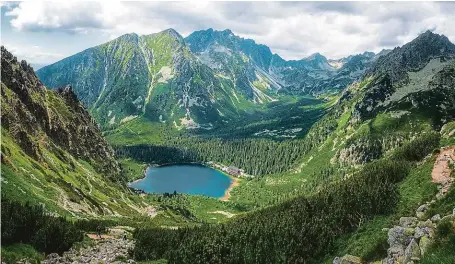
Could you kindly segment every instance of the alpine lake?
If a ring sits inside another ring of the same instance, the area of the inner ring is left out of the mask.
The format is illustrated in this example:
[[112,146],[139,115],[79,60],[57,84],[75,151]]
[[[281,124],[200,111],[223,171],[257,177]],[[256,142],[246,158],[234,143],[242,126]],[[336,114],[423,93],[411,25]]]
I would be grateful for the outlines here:
[[217,198],[223,197],[230,185],[232,180],[229,176],[215,169],[197,164],[171,164],[173,165],[168,165],[146,168],[145,177],[130,183],[130,187],[149,193],[171,193],[175,192],[196,195],[202,195]]

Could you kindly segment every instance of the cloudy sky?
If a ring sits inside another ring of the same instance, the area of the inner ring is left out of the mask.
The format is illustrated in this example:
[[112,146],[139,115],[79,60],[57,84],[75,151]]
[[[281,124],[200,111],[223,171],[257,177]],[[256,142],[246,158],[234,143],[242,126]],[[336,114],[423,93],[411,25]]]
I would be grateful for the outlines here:
[[231,29],[235,34],[269,46],[271,50],[286,59],[301,59],[317,51],[329,58],[338,58],[367,51],[379,52],[382,48],[391,48],[402,45],[416,37],[420,33],[428,29],[446,36],[455,43],[455,3],[445,2],[293,2],[110,2],[48,2],[32,1],[19,3],[2,3],[1,12],[1,42],[18,57],[26,60],[36,66],[46,65],[90,47],[103,43],[126,33],[151,34],[169,28],[173,28],[185,36],[196,30],[211,28],[218,30]]

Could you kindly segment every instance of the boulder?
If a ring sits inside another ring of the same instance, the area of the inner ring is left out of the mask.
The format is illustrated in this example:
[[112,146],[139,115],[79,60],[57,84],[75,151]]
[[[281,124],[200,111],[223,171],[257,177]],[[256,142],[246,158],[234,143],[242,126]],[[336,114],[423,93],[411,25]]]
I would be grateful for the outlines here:
[[453,210],[452,216],[455,216],[455,207]]
[[393,228],[389,229],[388,236],[388,242],[390,246],[392,246],[396,244],[403,245],[408,245],[411,240],[414,236],[414,232],[415,232],[414,228],[406,228],[399,226],[394,226]]
[[441,220],[441,218],[439,214],[434,215],[433,218],[432,216],[430,220],[433,222],[437,222]]
[[332,263],[335,264],[341,264],[341,260],[340,257],[335,257]]
[[419,206],[417,210],[415,211],[418,212],[426,212],[428,210],[428,206],[425,204],[420,206]]
[[425,215],[425,213],[428,209],[428,207],[425,203],[424,205],[422,205],[416,210],[416,214],[417,218],[422,219],[424,219]]
[[432,243],[429,237],[428,236],[424,236],[420,239],[419,244],[419,246],[421,255],[424,255],[426,251],[431,244]]
[[388,247],[387,254],[389,259],[397,259],[402,256],[404,255],[404,246],[398,244],[394,244],[396,245],[392,245],[389,249]]
[[423,212],[416,212],[416,215],[418,219],[422,219],[422,221],[425,217],[425,213]]
[[405,227],[415,227],[418,221],[419,220],[415,217],[401,217],[399,221],[400,222],[400,226]]
[[420,248],[417,242],[416,243],[416,239],[412,239],[408,246],[407,247],[404,253],[404,263],[408,263],[410,261],[416,261],[420,260],[421,254]]
[[435,224],[429,219],[425,220],[427,221],[422,221],[418,222],[417,226],[420,227],[425,227],[434,228],[435,226]]
[[425,227],[416,227],[415,230],[414,236],[417,240],[418,239],[422,237],[427,234],[426,229],[425,231]]
[[362,262],[360,258],[356,256],[348,255],[346,255],[342,257],[341,260],[340,264],[361,264]]

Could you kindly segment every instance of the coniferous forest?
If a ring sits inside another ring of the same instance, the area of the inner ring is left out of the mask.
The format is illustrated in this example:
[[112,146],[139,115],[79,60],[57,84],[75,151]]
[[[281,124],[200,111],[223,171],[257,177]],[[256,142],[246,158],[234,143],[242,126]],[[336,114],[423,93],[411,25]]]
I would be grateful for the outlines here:
[[386,214],[393,211],[398,200],[396,184],[405,178],[411,166],[434,150],[439,145],[439,134],[433,133],[421,137],[395,151],[391,156],[369,163],[358,173],[339,182],[330,184],[320,192],[310,197],[299,197],[275,206],[260,210],[238,218],[228,223],[219,225],[207,225],[195,228],[185,228],[177,230],[155,229],[137,229],[134,235],[137,242],[133,255],[140,260],[168,259],[170,263],[319,263],[320,259],[327,251],[338,237],[353,230],[361,224],[374,216]]

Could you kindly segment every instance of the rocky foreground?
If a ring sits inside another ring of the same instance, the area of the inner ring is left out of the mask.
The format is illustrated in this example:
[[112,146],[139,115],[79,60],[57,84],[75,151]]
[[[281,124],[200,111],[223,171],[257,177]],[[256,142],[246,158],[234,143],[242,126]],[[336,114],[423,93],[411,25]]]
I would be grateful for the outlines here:
[[[387,232],[389,247],[387,251],[387,257],[382,260],[369,264],[414,264],[418,263],[429,247],[433,243],[435,236],[435,231],[439,222],[443,221],[447,219],[455,224],[455,207],[452,214],[441,217],[441,215],[437,214],[428,219],[425,218],[427,212],[432,204],[436,203],[436,200],[443,198],[455,179],[451,176],[452,172],[451,168],[455,163],[455,145],[447,148],[443,148],[436,159],[432,173],[432,178],[433,182],[437,183],[439,191],[434,199],[418,207],[414,216],[399,218],[399,224],[391,228],[384,228],[383,231]],[[359,257],[350,255],[346,255],[342,257],[337,257],[333,260],[333,264],[359,264],[363,263]]]
[[105,238],[93,240],[95,245],[81,248],[78,250],[72,248],[69,252],[64,252],[62,256],[55,253],[50,254],[42,263],[45,264],[68,263],[106,263],[114,263],[118,264],[129,263],[135,263],[135,261],[129,258],[128,251],[134,247],[134,241],[128,239],[124,240],[122,238],[109,237]]

